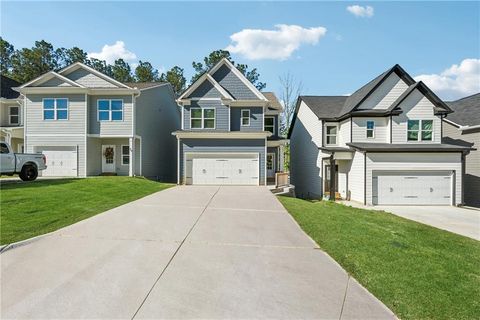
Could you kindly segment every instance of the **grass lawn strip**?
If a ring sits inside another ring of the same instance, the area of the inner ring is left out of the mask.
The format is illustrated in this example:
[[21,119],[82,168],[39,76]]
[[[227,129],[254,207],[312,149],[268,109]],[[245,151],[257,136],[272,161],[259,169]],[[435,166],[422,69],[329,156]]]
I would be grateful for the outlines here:
[[5,183],[1,185],[0,202],[0,244],[6,244],[15,242],[54,231],[105,211],[132,201],[153,193],[173,186],[173,184],[160,183],[142,178],[120,177],[94,177],[96,178],[77,179],[40,180],[28,183]]
[[278,197],[306,233],[356,279],[402,319],[479,319],[480,313],[480,242],[472,239],[415,222],[384,212],[354,208],[326,201],[315,202],[286,197]]

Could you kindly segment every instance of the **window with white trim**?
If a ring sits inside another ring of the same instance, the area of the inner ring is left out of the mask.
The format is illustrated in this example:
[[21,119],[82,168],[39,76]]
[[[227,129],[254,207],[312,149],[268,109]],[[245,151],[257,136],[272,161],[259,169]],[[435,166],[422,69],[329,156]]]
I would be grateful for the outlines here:
[[375,122],[372,120],[367,120],[366,125],[366,137],[369,138],[374,138]]
[[190,124],[192,129],[215,129],[215,108],[190,108]]
[[407,127],[407,141],[433,141],[433,120],[408,120]]
[[248,109],[242,109],[241,112],[241,126],[250,126],[250,110]]
[[273,134],[275,134],[275,118],[273,117],[265,117],[264,120],[264,129],[265,131],[269,131]]
[[123,121],[123,100],[119,99],[98,99],[97,102],[97,115],[98,121]]
[[44,98],[43,101],[43,120],[68,120],[68,108],[69,102],[67,98]]
[[19,106],[10,106],[9,109],[9,124],[12,125],[17,125],[20,123]]
[[325,133],[326,141],[325,139],[326,145],[336,145],[337,143],[337,139],[338,129],[337,125],[326,125],[325,128]]
[[122,165],[129,165],[130,161],[130,149],[129,145],[123,145],[121,146],[122,154],[121,153],[122,161]]

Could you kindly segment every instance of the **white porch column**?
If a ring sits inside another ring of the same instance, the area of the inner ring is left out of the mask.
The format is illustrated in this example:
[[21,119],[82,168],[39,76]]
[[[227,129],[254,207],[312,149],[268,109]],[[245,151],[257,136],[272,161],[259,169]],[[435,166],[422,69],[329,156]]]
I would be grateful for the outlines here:
[[129,140],[129,176],[134,176],[135,160],[135,139],[134,137],[130,137]]

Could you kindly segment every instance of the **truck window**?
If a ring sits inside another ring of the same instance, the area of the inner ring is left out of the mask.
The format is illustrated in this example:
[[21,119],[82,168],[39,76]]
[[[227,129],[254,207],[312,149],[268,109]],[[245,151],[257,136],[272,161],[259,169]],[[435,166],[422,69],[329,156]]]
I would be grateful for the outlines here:
[[7,145],[5,143],[1,143],[1,147],[0,145],[1,150],[1,154],[5,154],[9,153],[9,151]]

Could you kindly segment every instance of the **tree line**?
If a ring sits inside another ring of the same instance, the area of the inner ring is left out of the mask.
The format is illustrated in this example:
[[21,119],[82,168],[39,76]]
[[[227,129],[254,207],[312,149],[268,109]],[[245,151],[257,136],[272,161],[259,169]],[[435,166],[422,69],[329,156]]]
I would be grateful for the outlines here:
[[[184,69],[179,66],[175,66],[161,74],[150,62],[140,60],[134,69],[124,59],[116,59],[113,64],[108,64],[106,61],[90,57],[84,50],[78,47],[66,48],[56,48],[50,43],[44,40],[36,41],[33,47],[17,49],[6,40],[0,37],[0,73],[9,77],[21,83],[26,83],[49,71],[57,71],[75,62],[80,62],[121,82],[170,82],[177,96],[187,88],[187,81],[184,75]],[[237,64],[233,61],[229,52],[225,50],[215,50],[205,57],[202,62],[192,62],[192,66],[195,72],[190,81],[191,84],[223,58],[229,59],[236,67],[243,74],[260,90],[265,88],[266,84],[260,81],[260,75],[256,68],[251,69],[245,64]]]

